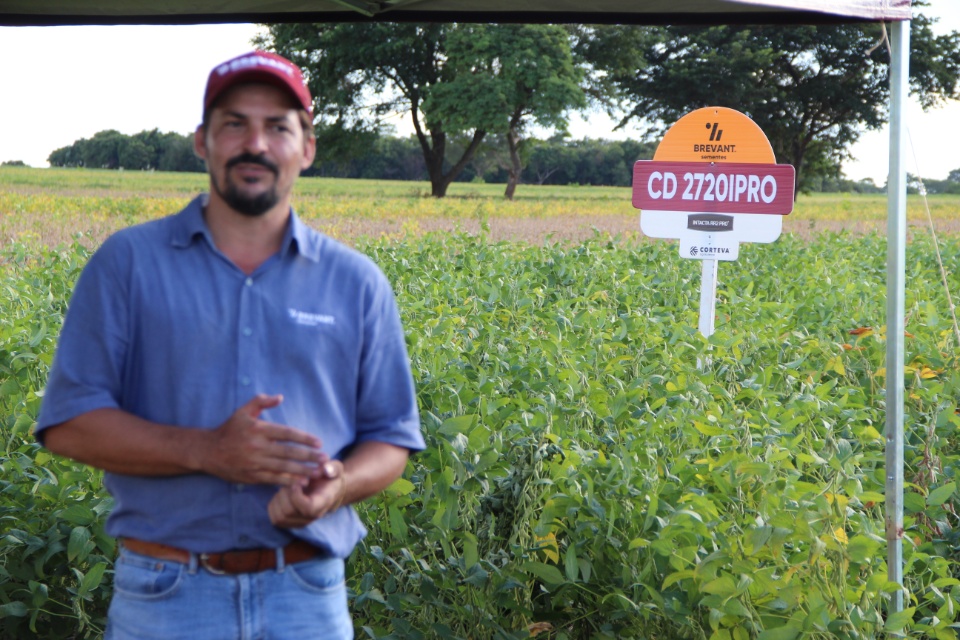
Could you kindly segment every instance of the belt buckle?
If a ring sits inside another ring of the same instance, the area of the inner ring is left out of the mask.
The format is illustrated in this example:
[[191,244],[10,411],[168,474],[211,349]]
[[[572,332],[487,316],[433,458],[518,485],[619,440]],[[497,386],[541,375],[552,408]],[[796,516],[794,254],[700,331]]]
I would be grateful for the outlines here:
[[226,571],[219,568],[216,568],[209,564],[210,554],[205,553],[201,553],[199,556],[199,563],[201,567],[202,567],[212,574],[221,576],[223,575],[227,575]]

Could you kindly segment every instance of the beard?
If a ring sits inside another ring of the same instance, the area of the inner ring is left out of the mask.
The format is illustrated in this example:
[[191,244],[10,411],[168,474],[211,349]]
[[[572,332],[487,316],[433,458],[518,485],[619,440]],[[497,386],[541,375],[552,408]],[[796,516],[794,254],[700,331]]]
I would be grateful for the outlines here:
[[235,182],[231,179],[229,170],[238,164],[256,164],[264,167],[271,171],[276,179],[280,173],[277,166],[265,157],[245,153],[230,159],[226,164],[224,174],[223,187],[215,178],[210,181],[219,196],[233,209],[239,213],[251,217],[257,217],[263,215],[279,202],[280,197],[277,191],[276,182],[266,191],[253,196],[243,193]]

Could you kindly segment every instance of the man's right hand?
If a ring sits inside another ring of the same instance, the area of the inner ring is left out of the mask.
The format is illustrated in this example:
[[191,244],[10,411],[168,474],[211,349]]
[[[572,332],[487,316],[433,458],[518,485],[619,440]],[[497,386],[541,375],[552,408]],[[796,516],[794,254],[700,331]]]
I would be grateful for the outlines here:
[[279,406],[282,396],[257,395],[241,407],[221,425],[213,429],[172,426],[151,422],[119,409],[96,409],[77,416],[45,431],[45,444],[51,451],[110,472],[138,476],[165,476],[195,473],[207,473],[231,482],[250,484],[305,485],[319,474],[319,466],[327,462],[329,457],[320,451],[321,443],[318,438],[297,429],[261,420],[260,415],[263,410]]
[[330,459],[321,450],[322,443],[319,438],[298,429],[261,420],[260,415],[263,410],[279,406],[283,396],[258,394],[237,410],[230,418],[204,438],[205,445],[199,453],[202,457],[198,462],[203,471],[231,482],[252,484],[305,485],[320,474],[320,466]]

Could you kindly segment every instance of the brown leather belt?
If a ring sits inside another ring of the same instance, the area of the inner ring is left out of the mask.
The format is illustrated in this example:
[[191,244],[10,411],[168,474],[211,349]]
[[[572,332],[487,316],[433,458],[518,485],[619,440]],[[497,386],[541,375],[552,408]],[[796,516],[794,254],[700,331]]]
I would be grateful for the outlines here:
[[[197,554],[200,565],[215,575],[251,573],[277,569],[277,554],[274,548],[256,548],[254,549],[234,550],[218,553],[203,553]],[[123,546],[133,552],[154,558],[185,564],[190,563],[190,551],[163,544],[125,537],[122,541]],[[326,555],[324,551],[302,540],[296,540],[283,547],[284,564],[293,564]]]

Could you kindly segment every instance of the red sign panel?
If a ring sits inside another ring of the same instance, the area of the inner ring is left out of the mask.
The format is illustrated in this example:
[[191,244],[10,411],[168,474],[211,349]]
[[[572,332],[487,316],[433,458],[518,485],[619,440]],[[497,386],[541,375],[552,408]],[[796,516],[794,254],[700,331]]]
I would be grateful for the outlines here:
[[732,213],[786,215],[793,210],[795,169],[792,165],[739,163],[680,162],[676,161],[637,161],[634,167],[633,192],[633,206],[642,210],[706,213]]

